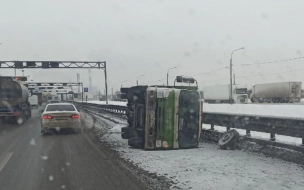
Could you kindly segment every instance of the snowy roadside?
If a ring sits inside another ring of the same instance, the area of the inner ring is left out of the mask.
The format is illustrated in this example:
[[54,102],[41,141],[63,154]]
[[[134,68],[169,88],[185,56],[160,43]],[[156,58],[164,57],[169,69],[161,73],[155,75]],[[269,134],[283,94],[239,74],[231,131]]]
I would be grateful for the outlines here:
[[166,151],[146,151],[139,149],[130,148],[127,144],[127,140],[120,139],[120,128],[126,125],[126,121],[118,118],[110,118],[115,119],[117,123],[109,122],[113,127],[104,131],[104,135],[100,139],[112,144],[112,148],[116,150],[123,158],[133,163],[140,168],[151,173],[155,173],[159,176],[165,176],[175,182],[170,189],[236,189],[300,189],[304,189],[304,171],[299,165],[282,161],[277,159],[267,158],[263,156],[240,151],[225,151],[218,149],[215,144],[201,143],[197,149],[178,150]]
[[[298,118],[304,118],[304,113],[303,104],[299,105],[295,104],[231,104],[233,105],[227,104],[212,104],[204,103],[203,109],[205,112],[220,113],[242,114],[250,115],[267,116],[281,117]],[[126,102],[109,101],[109,104],[114,105],[126,106],[128,102]],[[88,101],[88,103],[99,104],[103,105],[107,103],[104,101]]]

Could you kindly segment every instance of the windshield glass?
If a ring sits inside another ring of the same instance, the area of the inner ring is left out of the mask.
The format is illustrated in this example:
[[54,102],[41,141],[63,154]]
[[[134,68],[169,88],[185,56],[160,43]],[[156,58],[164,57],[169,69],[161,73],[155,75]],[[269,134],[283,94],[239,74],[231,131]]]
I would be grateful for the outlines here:
[[48,105],[46,109],[47,112],[52,111],[76,111],[74,106],[72,105]]
[[199,126],[200,104],[200,99],[199,92],[195,91],[191,91],[183,90],[180,92],[179,103],[179,130],[178,135],[179,133],[179,143],[180,147],[185,148],[190,147],[198,143],[199,131]]

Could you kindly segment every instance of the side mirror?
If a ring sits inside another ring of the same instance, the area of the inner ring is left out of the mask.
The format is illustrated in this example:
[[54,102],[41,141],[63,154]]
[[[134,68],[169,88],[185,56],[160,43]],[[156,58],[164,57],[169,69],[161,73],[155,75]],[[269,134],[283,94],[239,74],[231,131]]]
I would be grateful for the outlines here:
[[43,110],[39,110],[39,113],[43,113],[45,111]]

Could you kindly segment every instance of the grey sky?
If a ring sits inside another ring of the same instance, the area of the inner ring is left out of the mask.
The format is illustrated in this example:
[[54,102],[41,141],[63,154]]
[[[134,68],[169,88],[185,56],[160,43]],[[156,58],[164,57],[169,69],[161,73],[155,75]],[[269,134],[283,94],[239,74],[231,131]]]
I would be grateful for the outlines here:
[[[180,75],[193,75],[206,72],[229,65],[230,51],[244,46],[246,49],[235,53],[233,61],[234,65],[271,61],[304,56],[304,40],[303,36],[304,28],[302,21],[304,17],[304,1],[273,0],[269,1],[257,0],[253,1],[233,0],[211,1],[195,0],[190,1],[182,0],[159,0],[155,1],[131,0],[85,0],[14,0],[6,1],[2,0],[0,15],[0,60],[78,60],[107,61],[109,86],[118,89],[122,81],[129,80],[123,84],[127,86],[135,85],[136,77],[145,74],[140,80],[141,84],[165,78],[167,69],[174,66],[179,68],[171,71],[171,76]],[[304,68],[304,58],[294,61],[277,63],[268,65],[235,67],[236,76],[242,76],[282,72],[300,68]],[[37,71],[27,70],[26,74],[37,81],[76,81],[76,72],[80,72],[82,81],[88,82],[88,70],[41,70]],[[303,71],[262,77],[237,78],[237,83],[251,85],[257,83],[284,81],[304,81]],[[211,74],[195,76],[201,87],[217,84],[228,84],[229,80],[221,80],[229,77],[229,70],[225,69]],[[104,85],[103,74],[101,70],[93,70],[93,85],[103,89]],[[13,70],[0,70],[1,75],[14,73]],[[162,84],[167,81],[163,80],[157,84]]]

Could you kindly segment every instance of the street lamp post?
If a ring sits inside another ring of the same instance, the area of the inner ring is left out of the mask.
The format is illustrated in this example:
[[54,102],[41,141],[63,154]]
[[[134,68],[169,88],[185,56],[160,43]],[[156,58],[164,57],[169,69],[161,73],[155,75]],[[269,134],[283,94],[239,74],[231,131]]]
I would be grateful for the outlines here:
[[167,72],[167,87],[169,84],[168,80],[169,78],[169,71],[172,69],[178,68],[176,67],[171,67],[173,68],[169,68]]
[[123,81],[121,84],[121,88],[123,83],[129,81],[127,80]]
[[232,51],[231,55],[230,64],[230,101],[231,105],[233,102],[232,87],[232,69],[233,71],[232,66],[232,56],[234,52],[239,50],[246,49],[243,47]]
[[136,82],[138,87],[138,78],[144,76],[144,74],[139,76],[138,75]]

